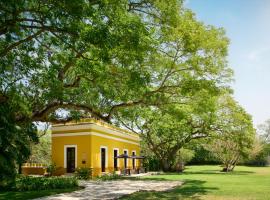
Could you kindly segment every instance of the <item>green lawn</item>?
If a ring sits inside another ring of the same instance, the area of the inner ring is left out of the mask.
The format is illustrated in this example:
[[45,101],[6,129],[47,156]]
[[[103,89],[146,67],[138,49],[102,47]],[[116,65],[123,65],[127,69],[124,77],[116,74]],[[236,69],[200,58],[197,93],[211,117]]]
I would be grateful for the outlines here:
[[62,193],[71,192],[82,188],[74,188],[72,189],[62,189],[46,190],[34,191],[16,192],[0,192],[0,200],[26,200],[41,197],[55,194]]
[[270,167],[251,167],[237,166],[234,172],[230,173],[222,173],[219,166],[191,166],[182,174],[169,174],[152,176],[143,178],[158,180],[182,180],[186,183],[184,185],[167,192],[138,192],[128,196],[121,198],[121,200],[164,199],[169,200],[186,199],[201,200],[199,199],[216,200],[270,200]]

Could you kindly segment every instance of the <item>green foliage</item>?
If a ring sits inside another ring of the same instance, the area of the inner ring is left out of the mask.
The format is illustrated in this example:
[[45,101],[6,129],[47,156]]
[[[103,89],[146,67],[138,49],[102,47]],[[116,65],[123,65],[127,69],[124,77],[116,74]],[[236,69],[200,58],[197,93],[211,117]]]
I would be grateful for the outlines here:
[[96,179],[102,181],[107,181],[121,179],[122,177],[114,172],[113,173],[109,173],[103,174],[97,177]]
[[57,169],[56,164],[55,163],[51,163],[49,166],[48,164],[47,171],[50,177],[51,176],[52,176]]
[[185,168],[185,164],[191,160],[194,156],[194,152],[192,150],[188,149],[181,148],[176,155],[175,162],[173,168],[174,170],[179,172],[183,172]]
[[[142,145],[154,153],[164,170],[170,170],[174,165],[177,152],[192,140],[211,136],[215,133],[212,129],[217,120],[217,98],[225,91],[230,90],[229,86],[232,76],[232,70],[228,67],[227,58],[227,53],[229,41],[223,29],[205,25],[197,20],[191,11],[183,7],[183,1],[171,0],[154,1],[150,0],[142,1],[111,0],[91,1],[76,0],[72,1],[48,1],[48,2],[28,0],[20,2],[12,0],[0,3],[3,12],[0,17],[1,25],[0,36],[0,102],[7,103],[13,108],[19,104],[20,108],[16,110],[16,119],[11,123],[17,127],[21,121],[30,123],[35,121],[52,122],[65,122],[73,119],[77,120],[83,117],[94,117],[112,123],[124,125],[132,130],[140,131],[143,140]],[[32,153],[44,158],[49,155],[35,147]],[[42,141],[42,148],[47,148],[47,141]],[[240,122],[246,123],[244,119]]]
[[[204,142],[201,142],[201,144],[199,143],[195,143],[194,145],[193,143],[190,145],[192,149],[194,152],[194,157],[187,163],[192,164],[220,164],[220,161],[215,157],[214,157],[212,152],[203,146]],[[192,145],[193,144],[193,146]]]
[[159,171],[161,170],[160,161],[160,160],[153,156],[152,157],[148,156],[143,160],[143,166],[147,168],[147,171]]
[[82,168],[77,168],[75,172],[75,177],[79,179],[87,180],[91,178],[92,178],[92,170],[91,168],[81,167]]
[[21,105],[9,105],[8,103],[0,104],[0,170],[0,187],[8,187],[14,183],[16,174],[19,170],[18,168],[21,164],[27,160],[30,155],[30,143],[39,141],[36,134],[37,131],[35,126],[32,122],[16,123],[17,109],[21,109]]
[[244,160],[245,164],[249,165],[258,166],[265,166],[270,165],[270,144],[265,142],[264,140],[260,140],[260,138],[259,137],[257,144],[259,141],[259,144],[255,145],[252,150],[252,154],[249,158]]
[[26,177],[22,177],[17,180],[16,181],[16,186],[14,189],[14,190],[19,191],[24,191],[43,190],[58,189],[62,189],[78,187],[78,183],[77,179],[73,178],[61,177],[51,177],[47,178],[43,177],[34,177],[24,176]]
[[[217,96],[204,90],[193,95],[192,99],[186,99],[182,105],[168,105],[160,106],[157,108],[148,108],[136,109],[132,112],[123,113],[120,119],[125,126],[135,131],[139,129],[139,133],[143,139],[142,144],[145,156],[149,156],[154,157],[160,161],[160,165],[163,170],[167,171],[172,171],[175,164],[178,151],[193,140],[209,137],[214,134],[212,128],[212,126],[216,119],[216,102]],[[132,124],[128,122],[132,120]]]
[[270,119],[268,120],[267,120],[262,124],[259,125],[258,130],[259,134],[261,135],[263,140],[267,143],[270,143]]
[[252,150],[254,144],[255,138],[255,130],[253,127],[251,116],[245,112],[245,110],[233,100],[231,96],[225,95],[220,97],[219,102],[219,108],[217,114],[217,120],[214,126],[215,134],[215,138],[207,143],[205,146],[208,150],[212,152],[215,157],[221,161],[224,166],[224,171],[232,171],[240,159],[248,158]]
[[[158,104],[181,101],[186,95],[195,93],[201,89],[206,89],[214,93],[219,86],[225,87],[227,83],[231,78],[231,71],[228,67],[226,61],[228,41],[223,30],[209,26],[197,21],[193,13],[189,10],[184,8],[181,1],[172,0],[150,1],[97,1],[89,2],[78,0],[68,2],[56,1],[45,2],[29,0],[18,3],[12,0],[1,4],[3,12],[1,16],[0,60],[2,65],[0,80],[0,97],[3,101],[16,102],[12,90],[18,96],[24,96],[23,101],[25,108],[30,115],[19,114],[18,120],[29,119],[33,121],[64,121],[73,118],[77,120],[82,116],[93,116],[109,122],[113,121],[119,110],[140,105],[156,106]],[[61,115],[56,111],[61,108],[68,111],[66,116]]]
[[259,125],[257,131],[258,131],[258,135],[255,139],[255,141],[254,145],[252,149],[251,155],[248,159],[244,160],[245,163],[249,165],[262,166],[270,165],[270,120],[266,120],[264,123]]
[[28,162],[33,163],[42,163],[48,165],[51,163],[51,136],[49,131],[45,131],[45,134],[44,131],[39,131],[38,134],[39,138],[39,142],[37,144],[35,143],[31,144],[31,155],[29,159],[28,158]]
[[178,153],[177,152],[176,163],[181,163],[185,164],[189,162],[194,156],[194,151],[189,149],[185,149],[184,148],[180,149]]

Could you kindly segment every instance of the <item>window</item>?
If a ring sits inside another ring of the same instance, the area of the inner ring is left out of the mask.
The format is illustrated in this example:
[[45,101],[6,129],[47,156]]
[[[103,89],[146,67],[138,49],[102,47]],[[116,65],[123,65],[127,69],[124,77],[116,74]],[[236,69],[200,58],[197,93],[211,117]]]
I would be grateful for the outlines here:
[[118,169],[118,159],[116,157],[118,156],[118,152],[119,150],[118,149],[114,149],[113,155],[114,157],[114,170],[117,171]]

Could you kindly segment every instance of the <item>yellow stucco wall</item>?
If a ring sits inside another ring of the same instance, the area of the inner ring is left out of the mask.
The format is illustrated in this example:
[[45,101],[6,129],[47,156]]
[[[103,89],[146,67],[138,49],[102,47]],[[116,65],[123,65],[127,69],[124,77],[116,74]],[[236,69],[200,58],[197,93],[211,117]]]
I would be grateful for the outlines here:
[[[91,136],[83,135],[79,136],[75,136],[61,137],[53,137],[52,140],[52,159],[55,164],[60,167],[64,167],[64,148],[66,144],[68,146],[73,145],[77,145],[77,167],[80,167],[85,166],[90,167],[91,163],[90,164],[91,144]],[[82,164],[82,159],[85,155],[86,153],[85,161],[86,159],[86,165]]]
[[[61,168],[65,168],[64,153],[65,145],[76,145],[77,149],[77,157],[76,161],[77,167],[89,167],[93,168],[94,175],[99,175],[101,172],[101,147],[106,147],[106,172],[112,172],[114,169],[114,165],[113,152],[115,148],[119,150],[118,155],[123,154],[124,150],[128,150],[128,155],[132,155],[132,151],[136,151],[136,155],[140,154],[139,140],[140,140],[138,135],[132,133],[128,133],[119,129],[116,130],[114,127],[104,126],[102,124],[92,123],[84,123],[82,124],[75,124],[64,126],[54,126],[52,129],[52,159],[56,166]],[[124,159],[118,159],[118,167],[123,170],[124,164]],[[128,168],[132,168],[132,159],[128,159]],[[136,160],[135,165],[137,167],[139,166],[139,162],[140,161]],[[82,164],[82,160],[86,160],[86,164]]]
[[[108,139],[96,136],[92,136],[92,146],[91,144],[92,159],[93,159],[91,167],[94,169],[95,173],[101,171],[101,162],[100,155],[101,147],[106,147],[107,153],[107,162],[106,172],[112,172],[114,169],[114,164],[113,153],[114,148],[120,149],[119,150],[119,155],[123,154],[124,150],[128,150],[128,155],[131,155],[132,151],[136,151],[136,155],[139,155],[140,151],[140,149],[138,145],[130,144],[123,142]],[[118,167],[121,169],[125,168],[124,167],[124,159],[118,159]],[[132,159],[127,159],[127,166],[128,168],[132,168]],[[137,160],[135,166],[139,167],[138,166],[138,162]]]

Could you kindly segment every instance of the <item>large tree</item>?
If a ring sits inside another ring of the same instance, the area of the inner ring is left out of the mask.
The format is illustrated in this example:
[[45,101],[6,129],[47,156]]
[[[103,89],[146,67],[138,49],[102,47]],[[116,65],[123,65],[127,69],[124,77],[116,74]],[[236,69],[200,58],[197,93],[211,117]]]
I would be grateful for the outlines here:
[[224,167],[224,171],[232,171],[240,159],[248,157],[252,149],[255,136],[255,131],[252,124],[252,119],[240,105],[235,102],[231,96],[222,90],[217,93],[208,93],[205,89],[189,97],[181,104],[171,105],[165,105],[157,107],[150,107],[139,109],[134,109],[134,112],[127,110],[118,115],[120,124],[131,130],[140,134],[142,138],[143,149],[147,152],[150,150],[152,155],[160,161],[161,168],[165,171],[170,171],[174,170],[177,156],[181,148],[186,147],[191,141],[205,138],[208,144],[204,146],[211,151],[215,157],[223,163]]
[[236,165],[241,159],[249,157],[252,151],[254,145],[255,135],[255,129],[253,128],[252,119],[250,115],[229,95],[225,95],[220,97],[218,104],[217,120],[213,127],[213,129],[216,133],[214,138],[206,145],[216,158],[222,162],[223,166],[223,171],[232,171]]
[[203,90],[196,95],[192,95],[192,97],[181,104],[173,105],[167,105],[159,106],[158,108],[154,107],[138,109],[134,109],[134,112],[128,110],[120,114],[119,117],[120,124],[131,130],[141,135],[143,148],[147,152],[150,150],[153,155],[160,161],[161,168],[165,171],[172,171],[174,168],[177,156],[180,150],[193,140],[213,136],[214,131],[213,126],[216,120],[216,101],[217,97],[212,93],[211,94],[207,93]]
[[[231,77],[231,71],[228,67],[226,61],[228,41],[223,30],[198,22],[192,12],[184,8],[181,0],[160,1],[150,0],[103,0],[91,1],[79,0],[69,1],[65,0],[37,1],[31,0],[19,1],[12,0],[0,2],[0,103],[14,105],[18,103],[18,98],[24,109],[14,109],[14,124],[17,125],[39,121],[46,122],[65,122],[76,117],[89,116],[113,123],[117,122],[117,115],[123,111],[135,108],[150,108],[154,110],[164,105],[178,106],[186,102],[200,91],[205,90],[210,93],[214,93],[227,84]],[[157,116],[162,116],[164,111],[160,110]]]
[[[183,8],[181,1],[92,1],[29,1],[9,1],[0,3],[1,11],[0,51],[1,71],[0,83],[1,87],[0,98],[2,103],[8,101],[12,102],[16,100],[10,91],[14,91],[18,95],[22,96],[25,104],[29,111],[27,115],[17,112],[17,121],[23,121],[29,119],[33,121],[58,121],[59,117],[55,111],[61,109],[83,111],[83,113],[110,122],[116,112],[122,108],[138,105],[155,105],[170,101],[175,101],[175,96],[190,91],[195,91],[199,86],[214,85],[220,84],[230,77],[230,71],[227,66],[226,59],[228,39],[224,36],[224,31],[198,22],[190,11]],[[72,113],[59,118],[61,120],[69,120]]]

